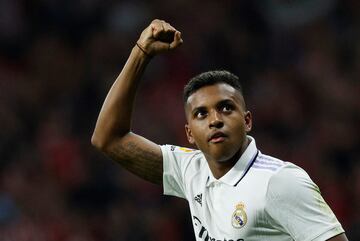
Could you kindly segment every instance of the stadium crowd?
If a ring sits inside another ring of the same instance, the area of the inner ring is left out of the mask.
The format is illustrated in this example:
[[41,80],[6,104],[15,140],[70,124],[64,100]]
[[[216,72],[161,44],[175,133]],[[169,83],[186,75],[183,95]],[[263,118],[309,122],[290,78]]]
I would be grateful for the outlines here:
[[254,127],[252,133],[262,151],[292,162],[304,168],[318,185],[323,195],[345,229],[349,240],[360,240],[360,21],[360,2],[355,0],[249,1],[242,0],[214,1],[149,1],[131,0],[115,1],[85,0],[67,1],[50,1],[1,0],[0,6],[0,241],[140,241],[177,241],[194,240],[190,216],[186,201],[162,196],[162,189],[137,178],[94,150],[89,142],[101,104],[109,88],[121,69],[140,32],[154,18],[166,19],[183,33],[184,45],[177,51],[154,58],[147,70],[137,99],[133,130],[160,144],[175,144],[188,146],[184,130],[185,118],[183,113],[182,90],[189,78],[198,73],[213,69],[227,69],[241,76],[249,109],[254,113]]

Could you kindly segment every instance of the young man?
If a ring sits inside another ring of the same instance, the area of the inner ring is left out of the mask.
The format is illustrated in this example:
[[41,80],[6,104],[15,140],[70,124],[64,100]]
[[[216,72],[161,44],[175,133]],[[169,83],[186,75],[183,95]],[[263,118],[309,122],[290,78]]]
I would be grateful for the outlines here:
[[187,123],[185,129],[189,142],[197,146],[199,150],[194,150],[168,145],[160,146],[131,132],[131,121],[132,109],[138,84],[145,68],[154,55],[175,49],[182,44],[181,33],[164,21],[154,20],[142,33],[131,53],[123,69],[108,93],[100,113],[92,139],[93,145],[135,174],[154,183],[163,184],[165,194],[181,197],[188,200],[191,211],[196,240],[246,241],[255,240],[319,240],[343,241],[347,239],[340,224],[321,196],[318,188],[311,180],[305,171],[294,165],[263,154],[258,150],[254,139],[246,134],[252,129],[252,115],[246,108],[238,78],[227,71],[217,71],[207,72],[193,78],[185,88],[184,100]]

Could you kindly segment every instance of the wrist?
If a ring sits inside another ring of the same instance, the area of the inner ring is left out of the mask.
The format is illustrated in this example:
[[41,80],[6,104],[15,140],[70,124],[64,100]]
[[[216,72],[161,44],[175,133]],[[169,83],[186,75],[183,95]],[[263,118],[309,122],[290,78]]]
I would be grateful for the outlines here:
[[148,49],[147,51],[146,49],[143,45],[138,42],[136,42],[136,46],[146,55],[150,57],[151,57],[153,56],[149,53]]
[[136,43],[132,50],[132,52],[134,55],[134,57],[136,57],[147,62],[151,60],[152,56],[150,56],[138,47]]
[[153,57],[153,55],[149,53],[149,52],[141,43],[137,42],[136,41],[135,48],[138,48],[146,57],[151,58]]

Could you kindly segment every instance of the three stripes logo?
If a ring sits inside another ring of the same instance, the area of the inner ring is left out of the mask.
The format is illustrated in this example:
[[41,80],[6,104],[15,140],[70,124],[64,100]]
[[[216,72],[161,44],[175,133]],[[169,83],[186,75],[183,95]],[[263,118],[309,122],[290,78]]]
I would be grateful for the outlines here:
[[194,199],[196,201],[202,206],[202,194],[199,194],[195,196]]

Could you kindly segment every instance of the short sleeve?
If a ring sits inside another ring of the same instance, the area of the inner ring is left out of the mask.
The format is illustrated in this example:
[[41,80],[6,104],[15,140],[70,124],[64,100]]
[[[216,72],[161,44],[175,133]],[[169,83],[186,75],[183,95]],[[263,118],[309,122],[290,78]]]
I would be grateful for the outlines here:
[[321,195],[318,187],[310,178],[305,171],[293,164],[288,164],[278,171],[269,181],[266,199],[265,211],[271,220],[285,232],[289,234],[294,240],[309,241],[323,241],[335,236],[344,232],[344,231],[334,214]]
[[189,166],[191,161],[195,155],[199,154],[199,151],[187,148],[180,147],[172,145],[161,145],[161,149],[163,156],[163,186],[164,194],[174,196],[180,197],[186,199],[186,186],[185,177]]

